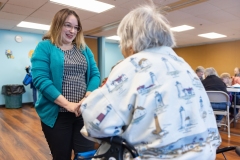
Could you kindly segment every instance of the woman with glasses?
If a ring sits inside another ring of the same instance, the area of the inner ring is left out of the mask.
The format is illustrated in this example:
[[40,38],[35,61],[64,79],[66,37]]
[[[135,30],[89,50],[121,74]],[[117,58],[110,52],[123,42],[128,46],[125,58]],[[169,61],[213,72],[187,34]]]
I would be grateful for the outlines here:
[[68,9],[63,9],[55,14],[49,31],[44,36],[42,41],[37,45],[31,60],[32,64],[32,69],[33,83],[39,92],[39,96],[35,106],[37,112],[41,120],[42,129],[51,151],[54,160],[70,160],[72,151],[73,149],[75,153],[88,151],[94,149],[94,144],[83,137],[79,132],[83,125],[83,120],[79,108],[83,100],[94,90],[99,87],[100,81],[100,75],[92,52],[85,43],[81,24],[79,16],[72,10]]

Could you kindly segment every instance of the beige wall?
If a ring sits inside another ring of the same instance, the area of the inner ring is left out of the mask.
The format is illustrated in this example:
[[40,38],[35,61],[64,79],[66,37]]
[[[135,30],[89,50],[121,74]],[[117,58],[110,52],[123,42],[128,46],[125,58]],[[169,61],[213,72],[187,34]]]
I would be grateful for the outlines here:
[[213,67],[216,69],[219,75],[224,72],[227,72],[231,74],[229,75],[234,75],[233,71],[235,67],[240,67],[240,40],[239,40],[237,41],[236,41],[221,43],[205,45],[180,48],[178,48],[174,49],[177,54],[181,57],[185,59],[186,63],[187,61],[191,67],[195,70],[196,67],[200,65],[204,67],[204,68]]
[[90,48],[94,55],[95,60],[98,66],[98,48],[97,39],[91,38],[85,38],[85,41],[89,48]]

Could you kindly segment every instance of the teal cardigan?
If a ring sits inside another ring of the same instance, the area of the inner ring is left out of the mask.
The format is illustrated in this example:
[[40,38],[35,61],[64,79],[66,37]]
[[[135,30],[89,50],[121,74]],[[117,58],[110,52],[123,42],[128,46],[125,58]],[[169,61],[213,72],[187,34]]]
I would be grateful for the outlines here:
[[[57,47],[48,40],[44,40],[39,43],[36,48],[33,54],[31,59],[32,67],[31,74],[32,72],[33,83],[39,93],[37,101],[35,105],[36,110],[42,122],[51,127],[53,127],[57,119],[59,110],[59,106],[56,104],[54,102],[58,96],[62,94],[62,86],[64,66],[64,53]],[[100,74],[95,61],[92,53],[90,49],[86,46],[81,52],[85,57],[88,65],[87,64],[86,81],[87,87],[87,91],[92,91],[98,88],[100,83]]]

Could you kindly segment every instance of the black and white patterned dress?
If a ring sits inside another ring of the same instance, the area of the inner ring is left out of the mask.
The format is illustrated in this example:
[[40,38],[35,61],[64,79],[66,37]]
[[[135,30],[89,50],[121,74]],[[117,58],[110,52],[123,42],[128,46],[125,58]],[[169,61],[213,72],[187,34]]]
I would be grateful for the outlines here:
[[[85,74],[87,70],[87,64],[86,60],[84,56],[76,46],[74,45],[72,49],[64,51],[62,50],[64,53],[64,70],[62,86],[62,94],[68,101],[78,103],[85,95],[87,86],[86,85],[86,79]],[[65,108],[61,107],[60,108],[59,112],[68,112]]]

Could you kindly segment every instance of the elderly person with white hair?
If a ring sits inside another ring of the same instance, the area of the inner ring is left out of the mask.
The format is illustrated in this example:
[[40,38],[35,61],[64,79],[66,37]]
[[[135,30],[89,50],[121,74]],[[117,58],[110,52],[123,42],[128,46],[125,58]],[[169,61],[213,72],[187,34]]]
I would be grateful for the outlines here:
[[[212,67],[208,68],[206,68],[204,73],[206,78],[202,81],[204,87],[206,91],[222,91],[228,94],[227,89],[226,90],[227,86],[226,85],[221,78],[219,78],[216,70]],[[227,104],[225,103],[211,103],[213,109],[220,110],[226,110],[227,106]],[[222,115],[216,115],[216,119],[219,127],[221,126],[221,121],[223,117]],[[231,111],[232,113],[232,110]]]
[[220,145],[221,141],[212,109],[207,95],[201,82],[197,77],[196,73],[192,69],[184,60],[175,53],[171,47],[175,45],[174,38],[166,19],[157,9],[152,6],[142,6],[133,10],[124,17],[119,26],[117,32],[120,38],[120,48],[125,59],[113,69],[106,83],[103,87],[96,90],[84,101],[81,110],[86,127],[82,129],[81,133],[95,138],[102,137],[120,136],[133,145],[138,151],[142,159],[154,160],[159,159],[169,159],[173,160],[184,159],[191,159],[200,160],[204,159],[213,160],[216,156],[216,148]]
[[211,68],[206,68],[204,74],[206,78],[202,81],[204,87],[206,91],[222,91],[228,93],[226,89],[227,86],[226,85],[222,80],[222,79],[218,77],[218,75],[216,71],[213,67],[209,67]]

